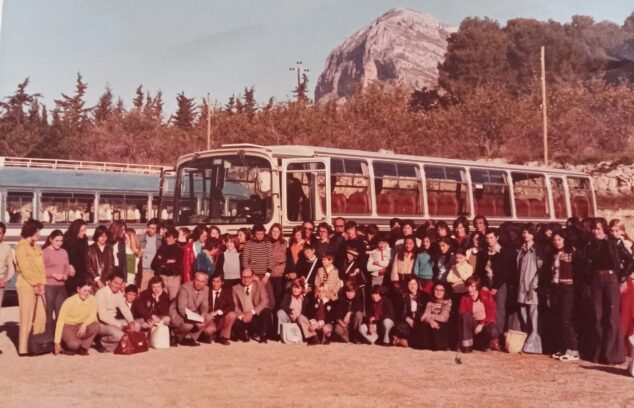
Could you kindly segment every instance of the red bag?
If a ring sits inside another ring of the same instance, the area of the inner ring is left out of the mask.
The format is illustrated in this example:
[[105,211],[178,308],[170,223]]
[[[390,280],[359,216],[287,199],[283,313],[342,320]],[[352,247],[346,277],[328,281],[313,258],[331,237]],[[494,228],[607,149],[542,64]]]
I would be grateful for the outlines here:
[[147,352],[149,348],[147,340],[147,337],[144,333],[131,331],[126,331],[119,343],[114,351],[114,354],[130,355],[145,352]]

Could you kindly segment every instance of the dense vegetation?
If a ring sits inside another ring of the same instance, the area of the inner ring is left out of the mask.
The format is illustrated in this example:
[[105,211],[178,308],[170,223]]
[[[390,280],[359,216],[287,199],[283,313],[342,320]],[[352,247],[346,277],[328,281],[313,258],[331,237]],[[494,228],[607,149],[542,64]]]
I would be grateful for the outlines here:
[[[353,99],[343,105],[313,104],[307,96],[308,78],[295,90],[296,100],[258,104],[254,88],[248,88],[222,105],[213,106],[211,122],[213,147],[223,143],[246,142],[260,144],[307,144],[376,150],[383,148],[399,152],[462,158],[485,158],[504,157],[517,162],[540,159],[542,154],[542,135],[539,54],[541,44],[547,47],[549,130],[551,156],[562,161],[575,162],[632,157],[634,151],[634,14],[621,26],[577,16],[565,24],[522,19],[510,20],[505,27],[489,19],[467,18],[450,38],[445,60],[439,67],[439,88],[418,90],[386,89],[376,85],[357,90]],[[0,102],[0,155],[63,158],[128,162],[173,163],[179,154],[206,148],[207,107],[205,101],[196,101],[182,93],[177,96],[177,111],[171,116],[163,112],[163,96],[160,92],[152,94],[140,85],[129,107],[107,87],[95,106],[87,106],[85,99],[87,85],[78,73],[74,93],[61,95],[52,108],[41,105],[41,95],[29,91],[27,78],[15,91]]]

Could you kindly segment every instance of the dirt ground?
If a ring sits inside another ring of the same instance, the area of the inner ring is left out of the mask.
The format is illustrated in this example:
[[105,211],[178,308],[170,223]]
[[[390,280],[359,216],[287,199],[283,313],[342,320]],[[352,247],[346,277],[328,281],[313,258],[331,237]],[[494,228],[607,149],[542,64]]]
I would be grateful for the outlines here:
[[311,407],[478,406],[532,407],[559,406],[634,407],[634,378],[626,377],[624,367],[605,367],[584,362],[561,363],[544,356],[515,355],[493,352],[462,355],[462,364],[457,364],[455,352],[433,352],[371,346],[335,344],[311,347],[279,344],[233,343],[229,347],[213,344],[194,348],[180,347],[129,356],[118,356],[91,351],[89,357],[63,356],[18,357],[13,342],[17,337],[17,306],[2,309],[2,317],[6,322],[0,336],[0,382],[2,386],[0,406],[4,408],[33,406],[46,407],[120,406],[131,407],[255,406],[264,407],[301,406]]

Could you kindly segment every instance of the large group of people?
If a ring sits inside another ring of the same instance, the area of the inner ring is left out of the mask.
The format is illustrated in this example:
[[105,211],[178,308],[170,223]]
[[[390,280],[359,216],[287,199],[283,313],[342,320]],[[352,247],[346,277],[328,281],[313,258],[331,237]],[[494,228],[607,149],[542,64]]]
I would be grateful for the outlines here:
[[442,221],[427,221],[418,226],[411,220],[391,219],[389,232],[336,217],[331,225],[307,220],[295,228],[286,241],[280,224],[273,224],[268,231],[260,223],[229,236],[211,224],[177,229],[168,221],[150,220],[141,235],[118,220],[96,228],[89,245],[85,220],[74,220],[67,231],[54,230],[46,239],[43,248],[38,245],[41,223],[27,220],[13,252],[2,240],[6,227],[0,223],[0,300],[5,286],[15,272],[20,314],[19,355],[27,355],[29,336],[47,331],[54,335],[55,353],[86,355],[92,346],[101,352],[113,351],[126,331],[147,331],[160,324],[170,327],[170,346],[193,346],[214,342],[225,346],[237,341],[281,341],[290,324],[296,324],[307,345],[324,345],[334,341],[435,350],[505,350],[505,332],[524,332],[523,353],[547,354],[561,361],[587,360],[609,364],[623,364],[628,353],[626,338],[634,333],[634,293],[632,245],[620,220],[570,218],[565,225],[504,223],[491,228],[484,216],[477,216],[471,221],[459,216],[451,226]]

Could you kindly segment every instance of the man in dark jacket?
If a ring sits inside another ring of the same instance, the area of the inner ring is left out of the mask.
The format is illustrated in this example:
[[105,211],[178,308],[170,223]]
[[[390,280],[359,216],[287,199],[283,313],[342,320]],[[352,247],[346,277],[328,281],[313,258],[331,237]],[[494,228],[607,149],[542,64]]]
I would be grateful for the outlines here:
[[162,321],[165,325],[169,325],[170,321],[169,313],[170,303],[169,295],[164,290],[164,283],[161,277],[154,276],[149,281],[149,288],[141,292],[139,296],[133,303],[131,309],[134,318],[144,325],[145,328],[149,328]]
[[623,246],[619,246],[617,240],[608,236],[608,224],[604,218],[597,218],[592,223],[592,231],[593,237],[587,245],[584,252],[588,267],[587,272],[590,284],[594,315],[594,348],[591,358],[593,362],[601,361],[610,364],[619,364],[625,362],[625,347],[620,327],[620,290],[631,274],[633,262],[632,256]]
[[163,279],[165,285],[171,301],[175,299],[177,295],[181,285],[183,258],[183,250],[176,242],[179,233],[172,228],[167,230],[164,234],[165,245],[162,245],[158,250],[151,264],[152,270]]
[[505,333],[509,307],[509,303],[515,302],[508,302],[509,294],[514,293],[513,283],[516,275],[516,255],[514,250],[506,246],[501,246],[498,241],[499,237],[499,233],[497,229],[491,228],[486,228],[486,239],[487,247],[483,259],[476,274],[480,279],[484,287],[490,288],[490,292],[495,298],[497,309],[497,327],[499,333]]
[[235,306],[233,299],[232,287],[224,286],[222,274],[216,273],[211,280],[211,289],[209,295],[209,313],[211,318],[210,327],[210,340],[218,333],[215,337],[215,342],[224,345],[230,345],[229,340],[234,323],[236,319]]

